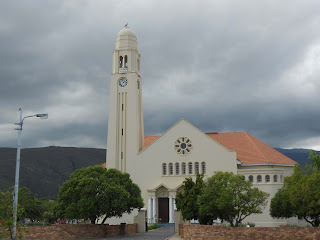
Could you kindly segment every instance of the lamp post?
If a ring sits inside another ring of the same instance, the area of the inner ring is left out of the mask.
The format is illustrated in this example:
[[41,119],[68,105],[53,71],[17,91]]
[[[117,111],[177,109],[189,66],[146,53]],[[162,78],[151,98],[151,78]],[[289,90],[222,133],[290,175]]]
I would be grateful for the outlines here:
[[15,181],[14,192],[13,214],[13,239],[16,239],[16,234],[17,214],[18,196],[19,180],[20,160],[20,153],[21,139],[21,135],[23,127],[23,121],[27,118],[34,117],[38,117],[42,119],[44,119],[48,118],[48,114],[38,114],[27,116],[23,118],[22,117],[22,112],[21,108],[19,109],[20,113],[19,122],[17,123],[15,123],[15,125],[19,125],[19,127],[14,129],[18,131],[17,146],[16,165]]

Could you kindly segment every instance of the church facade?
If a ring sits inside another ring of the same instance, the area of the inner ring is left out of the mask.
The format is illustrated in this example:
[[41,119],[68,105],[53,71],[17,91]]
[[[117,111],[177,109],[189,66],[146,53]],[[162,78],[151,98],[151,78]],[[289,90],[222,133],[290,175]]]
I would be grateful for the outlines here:
[[[267,205],[262,214],[249,216],[243,221],[253,222],[258,226],[276,226],[289,223],[295,223],[297,219],[273,219],[269,214],[269,208],[270,200],[282,185],[284,177],[290,175],[296,162],[287,157],[245,132],[211,133],[204,133],[183,118],[160,136],[144,136],[143,110],[142,103],[142,88],[143,82],[140,75],[140,57],[136,35],[130,28],[123,28],[117,36],[115,49],[113,53],[113,65],[110,84],[109,113],[106,167],[115,168],[123,172],[129,173],[133,181],[140,186],[149,222],[174,222],[175,198],[178,192],[183,191],[183,182],[187,176],[195,179],[196,173],[202,173],[206,179],[211,176],[217,171],[227,171],[242,175],[247,180],[251,181],[253,186],[271,194]],[[129,223],[133,221],[133,216],[125,216],[121,221]]]

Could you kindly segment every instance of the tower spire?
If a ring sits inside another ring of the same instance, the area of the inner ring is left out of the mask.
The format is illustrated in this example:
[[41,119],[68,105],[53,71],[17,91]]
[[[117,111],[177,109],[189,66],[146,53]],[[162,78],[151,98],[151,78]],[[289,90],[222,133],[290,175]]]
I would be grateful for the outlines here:
[[130,160],[131,156],[138,154],[143,149],[144,139],[143,114],[142,107],[142,81],[139,73],[140,69],[140,55],[138,51],[138,43],[135,33],[129,28],[127,23],[123,29],[117,34],[115,49],[113,53],[113,68],[111,76],[109,104],[108,140],[107,145],[107,168],[115,168],[123,172],[127,172],[134,168],[133,164]]

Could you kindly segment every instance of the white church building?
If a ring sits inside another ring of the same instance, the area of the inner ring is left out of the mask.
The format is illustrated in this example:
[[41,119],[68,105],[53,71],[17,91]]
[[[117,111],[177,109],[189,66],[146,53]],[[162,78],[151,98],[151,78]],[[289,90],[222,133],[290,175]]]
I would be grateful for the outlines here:
[[[143,108],[142,99],[142,89],[143,81],[140,75],[140,57],[136,35],[130,28],[124,28],[117,35],[115,49],[113,53],[113,65],[110,84],[109,113],[106,168],[114,168],[130,174],[133,181],[140,186],[149,222],[174,222],[175,198],[178,192],[183,191],[183,182],[187,176],[195,178],[197,173],[203,173],[205,179],[213,175],[215,171],[227,171],[243,175],[245,179],[251,181],[253,186],[271,194],[267,205],[262,214],[249,216],[243,221],[253,222],[258,226],[276,226],[291,223],[297,223],[297,219],[274,219],[269,214],[269,208],[270,200],[282,185],[284,177],[290,175],[296,162],[267,145],[246,132],[205,133],[187,121],[182,119],[171,127],[160,136],[144,136]],[[118,221],[129,223],[133,222],[133,214],[129,215]]]

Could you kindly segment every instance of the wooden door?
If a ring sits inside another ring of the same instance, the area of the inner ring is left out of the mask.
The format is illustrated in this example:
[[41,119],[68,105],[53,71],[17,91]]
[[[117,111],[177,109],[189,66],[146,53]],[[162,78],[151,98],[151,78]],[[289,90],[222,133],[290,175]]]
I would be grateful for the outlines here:
[[159,215],[159,222],[164,223],[168,223],[169,221],[169,198],[158,198]]

